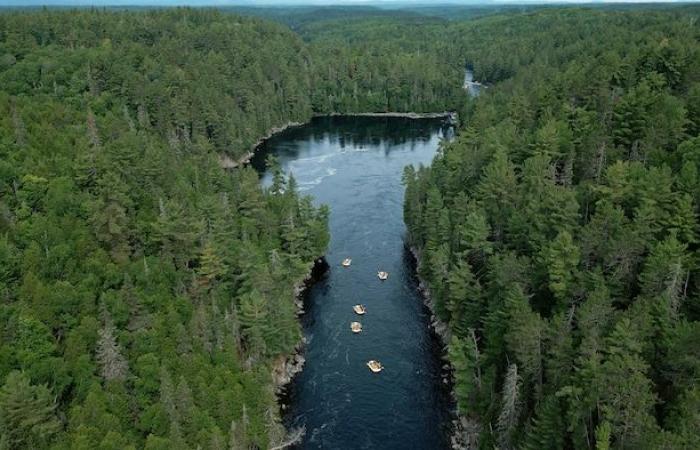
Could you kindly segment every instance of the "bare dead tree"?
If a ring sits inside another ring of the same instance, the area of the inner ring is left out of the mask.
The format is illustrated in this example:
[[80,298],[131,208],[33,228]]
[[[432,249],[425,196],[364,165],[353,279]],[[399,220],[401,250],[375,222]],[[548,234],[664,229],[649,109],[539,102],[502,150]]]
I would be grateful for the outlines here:
[[481,389],[482,384],[481,383],[481,374],[480,359],[480,355],[478,347],[478,343],[474,328],[469,328],[468,330],[470,339],[472,340],[473,348],[473,354],[475,366],[475,376],[477,384],[478,389]]
[[129,127],[130,131],[132,131],[132,132],[136,130],[136,127],[134,122],[132,118],[128,108],[126,104],[124,105],[123,106],[123,112],[124,118],[126,121]]
[[520,379],[517,365],[513,363],[509,365],[505,378],[502,395],[502,408],[497,420],[497,429],[499,436],[499,442],[502,449],[507,449],[511,448],[510,441],[512,432],[517,425],[518,421],[520,401],[519,395],[520,385]]
[[106,311],[103,328],[99,332],[99,339],[97,343],[97,352],[96,357],[100,367],[100,371],[101,375],[105,381],[122,380],[126,378],[128,371],[128,365],[127,361],[122,354],[115,335],[116,329],[109,315]]

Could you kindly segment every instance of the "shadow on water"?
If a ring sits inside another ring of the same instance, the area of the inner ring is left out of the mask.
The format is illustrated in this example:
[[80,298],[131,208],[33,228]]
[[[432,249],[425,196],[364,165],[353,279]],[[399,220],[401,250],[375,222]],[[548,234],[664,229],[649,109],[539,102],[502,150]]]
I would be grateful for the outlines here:
[[349,148],[357,148],[362,149],[374,146],[387,145],[388,149],[399,147],[407,144],[424,143],[429,141],[434,134],[434,129],[424,127],[416,124],[422,122],[431,122],[438,124],[445,135],[453,133],[453,127],[440,119],[414,119],[395,117],[335,116],[313,118],[309,124],[303,126],[290,128],[273,136],[261,144],[250,162],[251,166],[260,173],[265,173],[265,159],[268,154],[276,154],[280,146],[284,147],[286,157],[293,159],[303,152],[303,145],[312,142],[322,142],[327,139],[330,145],[336,145],[342,150]]
[[[306,436],[297,449],[433,449],[448,448],[450,425],[454,408],[440,340],[430,326],[430,313],[423,303],[418,287],[413,257],[404,244],[402,171],[406,164],[429,164],[443,139],[451,138],[451,130],[441,120],[363,117],[329,117],[314,119],[309,125],[285,131],[264,143],[251,164],[262,173],[262,184],[270,183],[270,175],[264,172],[264,160],[268,154],[275,154],[284,170],[293,172],[300,189],[313,196],[315,203],[330,205],[331,241],[325,258],[327,270],[318,269],[303,298],[305,314],[301,318],[306,344],[304,349],[306,365],[283,392],[284,422],[289,428],[306,426]],[[385,368],[380,374],[372,374],[365,365],[370,358],[380,360]],[[352,312],[352,304],[366,304],[367,314],[359,317]],[[363,332],[355,335],[349,329],[350,321],[361,321]],[[377,269],[390,272],[389,280],[382,282],[377,280]],[[350,268],[342,268],[339,263],[345,256],[354,259]]]

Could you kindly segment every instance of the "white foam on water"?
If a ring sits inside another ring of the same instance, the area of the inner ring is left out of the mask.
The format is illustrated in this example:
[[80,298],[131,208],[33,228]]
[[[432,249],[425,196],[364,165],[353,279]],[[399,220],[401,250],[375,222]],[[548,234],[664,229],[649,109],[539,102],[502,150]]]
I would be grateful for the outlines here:
[[300,191],[307,191],[318,185],[322,183],[324,179],[334,176],[337,172],[337,168],[330,167],[325,169],[325,173],[318,176],[308,181],[302,180],[297,180]]
[[369,148],[361,147],[353,147],[355,148],[350,148],[342,149],[339,153],[343,154],[354,153],[363,153],[368,152],[371,150]]

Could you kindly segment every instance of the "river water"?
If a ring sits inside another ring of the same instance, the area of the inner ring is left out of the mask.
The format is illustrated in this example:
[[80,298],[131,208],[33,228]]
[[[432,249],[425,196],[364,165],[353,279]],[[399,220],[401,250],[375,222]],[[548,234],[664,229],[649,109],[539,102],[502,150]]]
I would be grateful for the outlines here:
[[464,89],[466,89],[470,97],[478,97],[481,91],[482,85],[474,80],[474,75],[472,70],[466,68],[465,72],[465,76],[463,84]]
[[[263,170],[267,154],[274,154],[287,172],[293,173],[302,192],[313,196],[316,204],[328,204],[331,209],[330,225],[331,239],[326,258],[330,269],[307,291],[302,322],[307,343],[305,350],[306,364],[287,389],[285,422],[288,427],[306,426],[306,435],[299,449],[440,449],[449,447],[449,427],[453,408],[441,358],[441,345],[429,326],[429,314],[417,289],[414,262],[404,245],[405,227],[402,216],[404,188],[401,183],[402,169],[409,164],[429,164],[437,151],[440,141],[451,137],[452,129],[441,120],[363,117],[315,118],[310,124],[278,134],[264,143],[251,163],[262,173],[262,183],[269,185],[271,176]],[[370,359],[380,360],[385,368],[380,374],[371,373],[365,363]],[[351,307],[359,303],[366,305],[367,315],[357,316]],[[354,335],[349,328],[352,321],[362,322],[363,332]],[[377,278],[377,270],[389,271],[389,280],[382,282]],[[342,267],[341,262],[346,257],[352,258],[351,268]]]

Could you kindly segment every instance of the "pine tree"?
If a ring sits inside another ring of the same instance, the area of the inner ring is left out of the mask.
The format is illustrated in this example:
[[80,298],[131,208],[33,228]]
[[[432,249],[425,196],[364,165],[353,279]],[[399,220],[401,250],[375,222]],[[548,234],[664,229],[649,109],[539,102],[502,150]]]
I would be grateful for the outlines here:
[[546,325],[546,336],[544,345],[547,349],[544,361],[546,385],[548,389],[556,391],[565,385],[571,377],[575,353],[574,340],[572,334],[572,326],[575,316],[575,307],[572,306],[568,312],[564,312],[554,315]]
[[266,166],[269,173],[272,173],[273,177],[272,179],[272,183],[270,187],[270,192],[273,194],[280,194],[285,191],[285,187],[286,181],[280,164],[277,158],[273,155],[268,155],[266,159]]
[[481,379],[480,370],[479,351],[476,346],[475,337],[472,329],[470,335],[464,339],[453,336],[448,347],[448,355],[451,363],[454,369],[455,387],[455,391],[459,412],[464,416],[476,411],[474,405],[476,399],[475,396],[481,388]]
[[542,382],[542,367],[544,332],[544,324],[538,313],[532,311],[527,298],[520,289],[516,288],[507,293],[505,306],[508,314],[508,329],[505,338],[509,350],[515,357],[523,377],[529,383],[535,383],[538,390]]
[[211,241],[207,241],[200,255],[200,264],[197,270],[199,277],[198,282],[205,288],[213,287],[216,280],[221,278],[227,271],[227,267],[218,253],[214,245]]
[[561,407],[559,398],[554,395],[548,395],[539,403],[535,409],[535,413],[534,418],[525,438],[524,449],[533,450],[556,450],[565,448],[566,427],[563,418],[563,411]]
[[517,183],[514,166],[507,156],[502,150],[494,154],[493,159],[489,165],[485,168],[479,185],[477,189],[479,199],[491,221],[495,240],[500,241],[503,237],[504,232],[507,220],[510,215],[511,208],[515,206],[515,195],[517,187]]
[[33,386],[25,373],[14,371],[9,373],[3,385],[0,389],[0,442],[9,450],[24,448],[47,448],[54,435],[60,431],[61,425],[56,415],[56,401],[50,390],[45,386]]
[[664,240],[658,243],[652,250],[639,277],[643,293],[650,297],[662,295],[668,300],[670,309],[674,316],[678,313],[683,296],[687,280],[687,264],[686,246],[678,241],[676,235],[672,234]]
[[646,374],[648,367],[644,360],[640,357],[641,346],[632,328],[630,321],[626,318],[619,321],[608,338],[605,359],[601,367],[601,405],[602,417],[610,423],[613,435],[621,448],[637,448],[643,444],[645,436],[654,429],[655,423],[652,413],[655,402],[655,396],[652,391],[652,385]]
[[130,332],[134,332],[145,327],[149,322],[150,319],[148,314],[144,307],[143,303],[130,275],[127,272],[124,276],[123,283],[121,289],[121,297],[124,303],[128,306],[129,312],[129,317],[127,325],[127,330]]
[[547,270],[549,281],[549,287],[557,300],[557,305],[559,310],[566,308],[573,290],[580,258],[580,251],[577,245],[573,241],[572,237],[568,231],[562,231],[557,236],[547,247],[543,250],[541,260]]
[[404,197],[403,215],[408,231],[408,237],[413,245],[422,247],[423,241],[423,236],[421,233],[421,227],[422,207],[419,188],[417,181],[415,168],[410,164],[404,168],[402,179],[402,183],[406,186]]
[[491,228],[483,211],[479,209],[468,212],[464,218],[462,225],[455,226],[458,253],[466,252],[470,262],[473,266],[482,265],[486,259],[493,251],[493,245],[489,240],[491,233]]
[[261,356],[267,352],[268,344],[266,340],[269,325],[268,316],[268,312],[264,297],[257,291],[254,291],[241,297],[240,302],[240,306],[239,317],[246,343],[246,347],[250,355],[257,357]]
[[680,440],[678,447],[683,448],[697,448],[700,444],[700,437],[697,432],[697,424],[700,419],[700,387],[694,386],[690,386],[683,392],[678,397],[674,402],[672,410],[667,419],[667,428],[673,432]]
[[434,302],[436,315],[443,320],[448,320],[449,314],[446,295],[447,291],[447,287],[446,279],[449,274],[448,270],[449,264],[449,250],[445,244],[433,248],[428,248],[425,253],[425,261],[420,267],[420,275],[425,279],[429,280],[431,292]]
[[610,423],[606,421],[602,421],[596,428],[595,433],[595,440],[596,450],[610,450],[611,428]]
[[468,263],[461,261],[450,270],[447,280],[448,285],[446,306],[450,313],[450,324],[452,329],[462,337],[466,337],[468,328],[477,328],[483,313],[484,307],[482,297],[481,287],[479,283],[475,278]]
[[195,425],[196,409],[192,392],[184,376],[180,376],[175,390],[176,406],[178,413],[178,423],[187,434],[187,436],[194,436],[198,431]]
[[690,194],[685,194],[676,196],[672,206],[670,207],[664,224],[666,228],[682,242],[689,244],[697,243],[697,229],[696,210],[693,198]]
[[298,219],[291,211],[286,217],[282,225],[283,233],[282,232],[283,244],[282,248],[289,254],[292,255],[303,254],[302,250],[307,239],[306,232],[303,227],[298,223]]
[[436,187],[428,189],[424,216],[421,221],[424,225],[424,230],[422,230],[422,234],[426,236],[427,246],[429,248],[435,248],[444,243],[440,239],[440,235],[439,224],[444,205],[440,192]]
[[631,156],[638,158],[639,140],[644,134],[644,129],[646,125],[647,109],[646,103],[653,100],[650,99],[642,100],[640,93],[636,90],[632,90],[616,105],[613,114],[613,135],[615,139],[615,143],[623,147],[630,152]]
[[550,160],[556,162],[563,160],[571,151],[571,146],[572,134],[567,124],[562,121],[551,118],[535,131],[535,153],[538,155],[544,155]]
[[120,262],[127,261],[131,253],[129,238],[129,231],[130,225],[128,211],[128,207],[131,202],[128,196],[124,193],[125,187],[123,180],[113,173],[109,173],[96,180],[101,194],[92,205],[93,214],[91,219],[96,237],[109,250],[115,261]]
[[588,296],[583,303],[575,311],[575,319],[578,326],[578,334],[580,338],[579,351],[581,355],[586,356],[602,350],[604,346],[603,340],[614,322],[615,314],[606,281],[604,277],[598,273],[591,276],[591,285]]
[[161,367],[160,372],[161,383],[160,384],[160,403],[167,414],[170,422],[178,422],[179,420],[178,410],[176,401],[175,390],[169,371],[165,367]]

